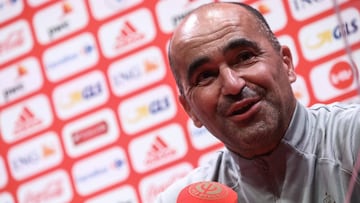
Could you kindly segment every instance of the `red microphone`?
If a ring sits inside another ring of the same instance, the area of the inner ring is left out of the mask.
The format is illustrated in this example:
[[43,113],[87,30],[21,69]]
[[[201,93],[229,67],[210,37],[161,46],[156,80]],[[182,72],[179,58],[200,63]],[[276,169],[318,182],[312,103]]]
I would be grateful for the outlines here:
[[238,202],[237,193],[227,186],[219,183],[218,182],[208,181],[205,181],[201,182],[197,182],[189,185],[182,189],[177,199],[177,203],[210,203],[208,202],[217,203],[236,203]]

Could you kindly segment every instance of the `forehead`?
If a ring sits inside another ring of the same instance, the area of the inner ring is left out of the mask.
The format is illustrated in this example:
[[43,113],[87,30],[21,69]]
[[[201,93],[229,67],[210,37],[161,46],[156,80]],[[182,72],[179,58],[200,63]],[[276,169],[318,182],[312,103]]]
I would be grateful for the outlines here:
[[260,27],[255,18],[249,11],[242,7],[237,5],[226,3],[219,3],[217,4],[213,4],[200,8],[183,20],[179,26],[174,32],[170,48],[170,52],[173,56],[174,62],[179,62],[183,63],[192,58],[189,56],[195,56],[200,54],[204,51],[211,52],[209,51],[215,49],[220,50],[227,46],[227,43],[237,38],[245,38],[250,41],[258,41]]
[[258,30],[257,20],[256,20],[254,15],[244,8],[238,5],[227,3],[218,3],[214,4],[210,4],[200,8],[185,18],[174,32],[173,37],[173,42],[187,42],[188,40],[195,39],[198,37],[202,38],[212,34],[220,33],[224,28],[232,26],[236,26],[237,29],[250,32]]

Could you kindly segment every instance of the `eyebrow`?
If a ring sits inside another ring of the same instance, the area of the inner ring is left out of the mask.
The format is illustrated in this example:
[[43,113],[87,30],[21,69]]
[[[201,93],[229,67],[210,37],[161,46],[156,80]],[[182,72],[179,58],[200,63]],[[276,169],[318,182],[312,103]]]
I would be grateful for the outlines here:
[[244,38],[239,38],[231,41],[224,47],[223,52],[224,55],[228,52],[235,49],[240,48],[247,48],[245,47],[251,48],[256,50],[254,51],[258,51],[260,50],[260,46],[256,42],[248,40]]
[[[235,39],[231,41],[224,47],[222,52],[224,56],[227,52],[239,48],[244,48],[249,47],[258,51],[260,50],[259,46],[256,42],[248,40],[243,38],[238,38],[240,39]],[[188,82],[190,80],[193,73],[199,68],[210,61],[210,58],[205,56],[197,59],[190,64],[187,73],[187,78]]]
[[187,73],[187,78],[188,82],[190,80],[193,73],[200,67],[204,64],[208,63],[210,60],[210,58],[208,57],[202,57],[200,58],[199,58],[192,62],[189,66]]

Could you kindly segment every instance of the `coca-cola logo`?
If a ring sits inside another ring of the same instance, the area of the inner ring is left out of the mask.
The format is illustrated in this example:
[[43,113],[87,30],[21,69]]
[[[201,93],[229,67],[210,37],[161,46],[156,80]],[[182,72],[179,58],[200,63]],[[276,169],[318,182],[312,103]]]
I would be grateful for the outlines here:
[[11,32],[5,37],[3,41],[0,41],[0,55],[4,54],[10,51],[11,50],[16,48],[22,46],[24,42],[23,31],[20,29],[19,29]]
[[63,192],[62,183],[60,179],[56,179],[56,180],[51,181],[46,184],[45,184],[43,189],[38,191],[28,191],[25,196],[25,202],[28,203],[46,202],[53,199],[56,199],[56,197],[61,197]]
[[340,89],[344,89],[349,87],[353,84],[354,78],[353,72],[349,63],[344,61],[338,61],[331,69],[329,75],[329,80],[330,82],[335,88]]

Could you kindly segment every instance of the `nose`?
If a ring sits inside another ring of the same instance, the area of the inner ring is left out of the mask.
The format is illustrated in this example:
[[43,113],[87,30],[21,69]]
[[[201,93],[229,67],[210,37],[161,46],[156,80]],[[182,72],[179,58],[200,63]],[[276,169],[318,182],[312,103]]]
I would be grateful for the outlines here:
[[241,77],[240,77],[236,71],[228,67],[224,67],[220,69],[220,75],[222,83],[222,87],[221,90],[223,95],[235,95],[239,93],[245,85],[245,80]]

